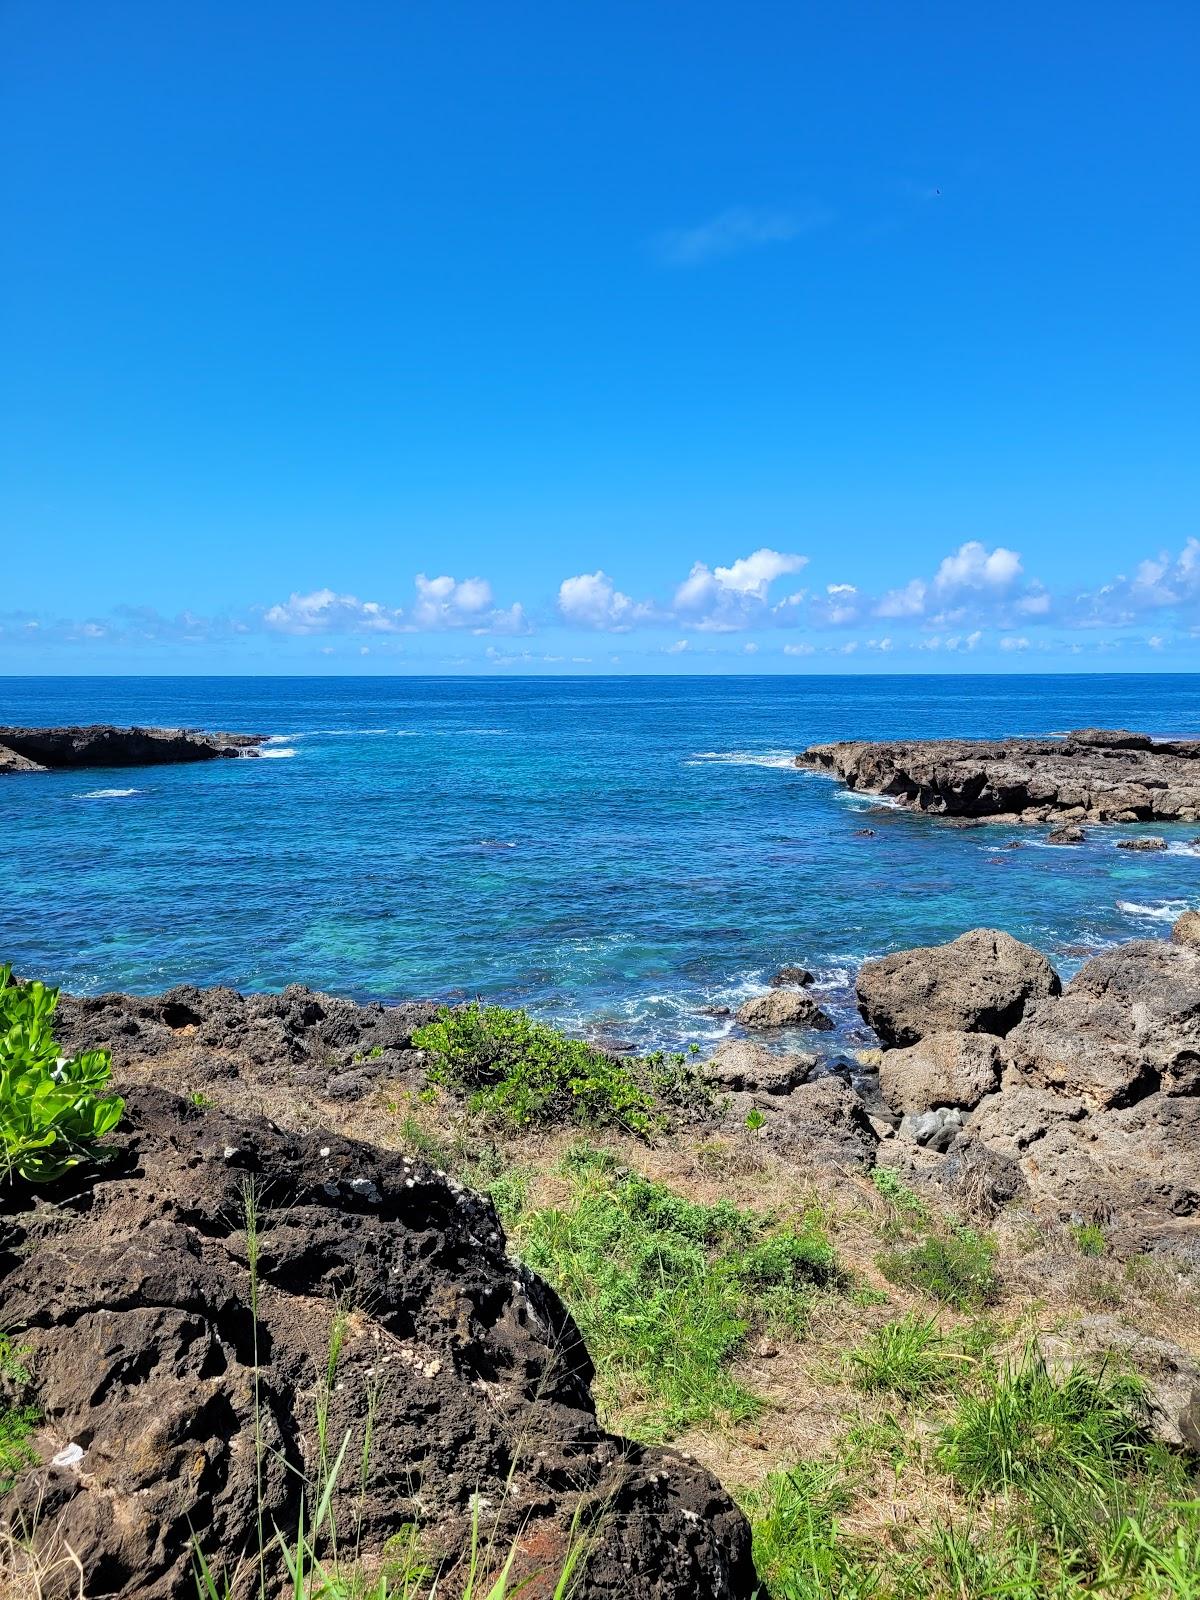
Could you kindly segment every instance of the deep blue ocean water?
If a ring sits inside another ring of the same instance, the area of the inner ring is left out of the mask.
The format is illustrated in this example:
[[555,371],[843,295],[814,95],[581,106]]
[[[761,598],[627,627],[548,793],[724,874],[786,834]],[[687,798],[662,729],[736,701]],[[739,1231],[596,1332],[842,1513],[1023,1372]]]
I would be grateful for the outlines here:
[[[1200,852],[1188,847],[1196,826],[1168,828],[1168,854],[1118,852],[1115,829],[1092,829],[1082,848],[1045,847],[1039,830],[953,829],[843,793],[829,779],[798,772],[790,757],[809,742],[854,737],[1035,735],[1091,724],[1200,735],[1200,678],[1134,675],[1113,677],[445,679],[0,679],[0,723],[139,722],[268,732],[274,759],[0,779],[0,961],[72,989],[153,991],[182,981],[262,990],[298,981],[359,998],[483,995],[618,1042],[641,1046],[711,1041],[731,1025],[704,1008],[735,1005],[786,961],[816,968],[828,1004],[853,1038],[852,973],[863,957],[990,924],[1040,946],[1067,974],[1099,946],[1131,937],[1164,936],[1182,908],[1200,905]],[[1032,848],[998,850],[1016,834]]]

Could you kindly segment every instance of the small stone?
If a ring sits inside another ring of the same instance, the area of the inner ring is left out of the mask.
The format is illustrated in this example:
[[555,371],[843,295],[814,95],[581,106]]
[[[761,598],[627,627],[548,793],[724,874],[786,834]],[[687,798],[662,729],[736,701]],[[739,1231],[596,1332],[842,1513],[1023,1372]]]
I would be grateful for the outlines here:
[[1167,845],[1166,839],[1159,836],[1142,836],[1134,839],[1120,840],[1116,848],[1132,851],[1166,851]]

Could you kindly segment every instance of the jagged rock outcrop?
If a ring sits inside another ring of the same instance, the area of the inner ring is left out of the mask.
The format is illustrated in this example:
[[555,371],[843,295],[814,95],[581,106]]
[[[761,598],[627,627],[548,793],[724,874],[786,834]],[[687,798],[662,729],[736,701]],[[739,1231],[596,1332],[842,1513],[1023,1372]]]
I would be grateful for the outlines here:
[[[197,1110],[167,1091],[144,1085],[132,1093],[108,1163],[83,1167],[44,1191],[14,1183],[0,1190],[0,1324],[26,1347],[43,1423],[35,1441],[42,1465],[21,1475],[2,1516],[36,1526],[35,1540],[68,1544],[82,1562],[88,1599],[169,1600],[192,1592],[190,1535],[231,1572],[257,1549],[257,1524],[294,1531],[303,1487],[319,1477],[318,1409],[332,1457],[349,1441],[334,1504],[342,1531],[370,1562],[404,1523],[417,1522],[430,1549],[454,1553],[466,1541],[474,1496],[502,1561],[512,1539],[521,1548],[513,1576],[556,1570],[578,1507],[597,1533],[578,1591],[580,1598],[748,1600],[755,1586],[747,1522],[712,1476],[676,1452],[630,1445],[599,1427],[590,1396],[591,1365],[574,1324],[552,1291],[509,1259],[492,1205],[415,1161],[331,1134],[287,1134],[265,1120]],[[291,1593],[273,1541],[267,1551],[267,1594]],[[259,1592],[254,1559],[235,1582],[238,1597]],[[345,1314],[332,1384],[328,1383],[333,1317]],[[52,1576],[40,1594],[59,1600]],[[257,1218],[253,1248],[246,1208]],[[64,1566],[61,1594],[74,1593]]]
[[220,758],[257,755],[267,736],[182,729],[92,725],[36,728],[0,725],[0,773],[33,772],[58,769],[113,768],[202,761]]
[[850,741],[812,746],[796,757],[796,765],[836,776],[853,789],[888,797],[911,809],[943,817],[1015,822],[1200,821],[1200,740],[1159,740],[1123,730],[1083,729],[1068,734],[1064,739],[948,740],[878,742]]
[[[1037,974],[1037,981],[1004,988],[985,955],[996,935],[981,929],[966,937],[967,949],[985,953],[984,961],[962,975],[964,940],[916,953],[860,980],[864,1014],[878,1025],[885,1044],[896,1043],[927,1025],[931,1028],[911,1049],[885,1049],[880,1064],[880,1090],[894,1111],[901,1112],[900,1141],[947,1153],[958,1165],[975,1148],[1016,1166],[1034,1206],[1058,1218],[1080,1218],[1116,1225],[1145,1248],[1173,1250],[1200,1261],[1200,946],[1174,941],[1134,941],[1096,955],[1061,991],[1047,963],[1014,960],[996,964],[998,972]],[[941,1030],[947,1010],[1004,1038]]]
[[1030,1001],[1059,993],[1061,984],[1051,965],[1040,953],[1000,930],[976,929],[943,946],[917,947],[864,963],[858,975],[857,990],[860,1013],[887,1046],[910,1046],[933,1032],[987,1033],[1003,1036],[1016,1026]]
[[424,1056],[411,1048],[412,1032],[438,1015],[437,1002],[412,1002],[398,1005],[358,1004],[295,984],[278,993],[244,995],[230,988],[179,986],[147,998],[119,993],[84,996],[62,995],[55,1020],[57,1035],[66,1052],[102,1047],[111,1051],[123,1078],[149,1076],[188,1091],[227,1079],[282,1095],[299,1088],[333,1100],[353,1099],[383,1078],[400,1081],[413,1074],[423,1078]]

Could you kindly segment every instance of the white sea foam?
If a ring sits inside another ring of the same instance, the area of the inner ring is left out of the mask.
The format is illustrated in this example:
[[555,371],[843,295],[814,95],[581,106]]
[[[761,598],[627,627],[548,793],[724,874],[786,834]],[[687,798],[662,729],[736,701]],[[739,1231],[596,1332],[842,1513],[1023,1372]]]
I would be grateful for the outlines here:
[[103,799],[122,798],[134,795],[140,791],[135,788],[109,788],[92,791],[81,794],[75,797],[86,799]]
[[1152,905],[1145,905],[1130,901],[1120,900],[1116,901],[1116,908],[1126,915],[1140,919],[1168,922],[1174,922],[1188,907],[1188,901],[1180,899],[1175,899]]
[[304,738],[306,734],[302,732],[294,733],[269,735],[265,741],[266,744],[286,744],[292,741]]
[[690,767],[710,764],[760,767],[796,771],[793,752],[777,750],[764,752],[742,751],[711,751],[694,753],[684,764]]
[[288,747],[269,749],[261,749],[258,753],[260,759],[278,759],[294,757],[297,753],[296,748]]

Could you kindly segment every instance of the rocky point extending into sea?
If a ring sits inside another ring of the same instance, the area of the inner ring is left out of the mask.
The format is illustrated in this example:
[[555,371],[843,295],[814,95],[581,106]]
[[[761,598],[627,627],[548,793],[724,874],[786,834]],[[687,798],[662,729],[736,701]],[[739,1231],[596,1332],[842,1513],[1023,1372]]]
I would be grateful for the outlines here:
[[936,816],[1016,823],[1145,822],[1194,822],[1200,819],[1200,740],[1160,739],[1132,731],[1089,728],[1070,732],[1060,739],[845,741],[811,746],[796,757],[797,766],[834,775],[852,789],[889,798],[905,807]]
[[195,729],[152,727],[121,727],[99,724],[82,726],[40,727],[0,726],[0,773],[30,773],[61,769],[118,768],[205,761],[214,759],[258,755],[258,747],[266,742],[266,735],[203,731]]

